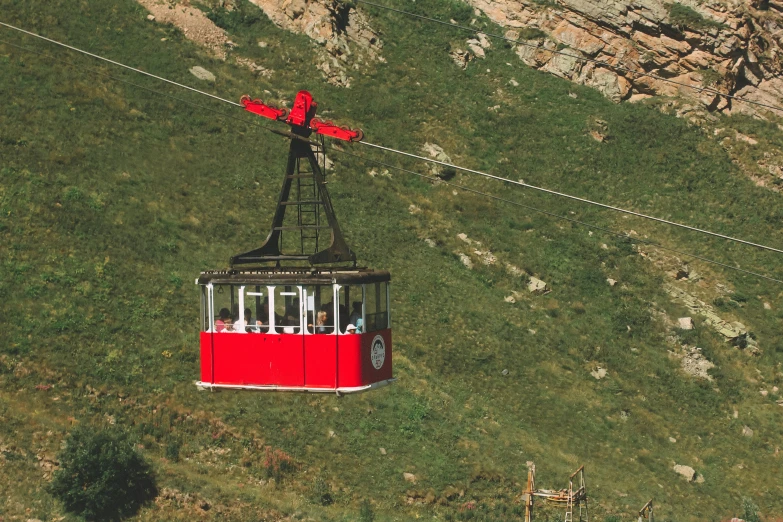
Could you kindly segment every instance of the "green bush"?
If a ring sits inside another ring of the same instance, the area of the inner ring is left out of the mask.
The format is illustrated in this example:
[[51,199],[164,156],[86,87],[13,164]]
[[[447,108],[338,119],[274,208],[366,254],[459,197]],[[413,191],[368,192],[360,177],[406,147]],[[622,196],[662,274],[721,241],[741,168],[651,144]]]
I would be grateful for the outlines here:
[[250,9],[243,4],[239,4],[237,7],[229,11],[224,7],[219,7],[207,13],[206,16],[216,25],[224,30],[231,31],[243,26],[248,27],[253,25],[261,19],[260,11]]
[[375,518],[375,514],[369,501],[365,499],[362,502],[360,506],[359,517],[359,522],[373,522]]
[[295,471],[297,466],[292,457],[280,449],[275,449],[266,445],[265,450],[264,468],[268,479],[273,479],[277,485],[281,482],[285,474]]
[[323,506],[331,505],[334,502],[329,485],[322,476],[318,476],[313,483],[311,487],[311,497],[314,502]]
[[759,513],[758,507],[751,499],[747,497],[743,497],[742,500],[743,508],[743,512],[742,519],[746,522],[760,522],[761,520]]
[[703,69],[699,71],[702,77],[703,82],[705,86],[713,86],[719,83],[723,79],[722,75],[717,71],[713,69]]
[[525,27],[520,30],[520,40],[531,40],[544,38],[547,36],[546,33],[538,28],[532,27]]
[[671,24],[681,30],[686,28],[694,30],[706,30],[712,28],[722,28],[723,24],[705,18],[699,13],[690,7],[677,3],[673,3],[668,6],[669,14],[669,20]]
[[49,488],[50,493],[64,504],[66,511],[82,516],[87,520],[116,520],[135,514],[144,503],[155,498],[158,492],[151,467],[135,449],[124,434],[109,430],[95,431],[89,427],[80,427],[71,432],[64,448],[58,456],[61,467],[55,473]]
[[181,442],[177,440],[173,440],[167,444],[165,452],[166,458],[174,462],[178,462],[180,457]]

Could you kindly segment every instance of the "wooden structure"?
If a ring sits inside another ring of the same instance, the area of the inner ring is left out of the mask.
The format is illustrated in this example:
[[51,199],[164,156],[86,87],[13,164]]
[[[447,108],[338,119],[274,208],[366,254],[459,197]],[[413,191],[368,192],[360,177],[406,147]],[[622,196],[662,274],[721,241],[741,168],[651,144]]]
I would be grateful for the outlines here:
[[566,511],[563,522],[573,522],[575,507],[579,512],[579,521],[589,522],[588,499],[586,492],[586,485],[584,469],[584,465],[579,467],[575,472],[570,475],[567,489],[555,490],[537,489],[535,482],[535,464],[530,464],[528,471],[528,478],[525,490],[521,497],[525,505],[525,522],[533,522],[534,497],[539,497],[550,503],[559,504],[565,504]]
[[654,522],[653,507],[653,499],[650,499],[642,508],[639,512],[638,522]]

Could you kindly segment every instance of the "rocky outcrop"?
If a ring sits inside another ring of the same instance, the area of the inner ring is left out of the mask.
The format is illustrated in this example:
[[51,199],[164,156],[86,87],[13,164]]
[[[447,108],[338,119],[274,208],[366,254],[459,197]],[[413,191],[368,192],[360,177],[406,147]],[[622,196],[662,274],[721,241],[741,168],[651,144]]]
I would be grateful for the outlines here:
[[[523,39],[516,49],[520,58],[529,65],[581,84],[592,86],[614,100],[638,100],[653,95],[684,96],[693,99],[708,110],[762,114],[769,109],[731,100],[714,92],[734,95],[762,103],[779,106],[783,104],[783,8],[783,0],[683,0],[676,2],[661,0],[560,0],[545,2],[538,0],[466,0],[496,23],[507,28],[506,38]],[[649,74],[677,82],[672,83],[653,78]],[[783,111],[772,111],[782,117]]]
[[372,29],[366,16],[360,11],[338,0],[249,0],[263,10],[266,15],[279,27],[293,32],[305,34],[321,46],[319,68],[331,84],[350,87],[350,71],[359,69],[362,65],[383,60],[381,55],[382,43],[377,33]]

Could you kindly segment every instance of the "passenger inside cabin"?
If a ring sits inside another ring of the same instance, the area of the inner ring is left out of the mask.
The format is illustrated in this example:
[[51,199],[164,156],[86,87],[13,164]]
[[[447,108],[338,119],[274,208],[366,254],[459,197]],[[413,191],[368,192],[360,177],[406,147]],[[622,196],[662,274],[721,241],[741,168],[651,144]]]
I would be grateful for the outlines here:
[[348,319],[350,324],[357,325],[357,329],[362,317],[362,301],[356,301],[352,303],[352,311]]
[[219,316],[217,320],[216,318],[214,332],[223,332],[230,328],[232,324],[230,313],[227,308],[222,308],[219,312]]
[[324,326],[329,327],[333,327],[335,323],[334,320],[334,306],[332,302],[322,304],[321,311],[325,313],[326,315]]
[[315,333],[327,333],[327,311],[320,310],[317,315],[315,329]]
[[298,300],[296,300],[286,307],[285,316],[284,320],[286,325],[291,326],[299,326],[299,307]]
[[260,331],[256,325],[257,321],[252,317],[252,312],[250,308],[245,308],[244,313],[244,318],[246,327],[245,330],[248,333],[256,333]]
[[268,297],[265,297],[263,301],[262,310],[262,314],[256,319],[255,323],[257,326],[257,332],[268,332],[269,328],[269,323],[268,325],[269,317],[269,306]]
[[346,328],[346,334],[353,334],[357,333],[357,328],[356,326],[352,324],[348,324]]
[[246,323],[244,314],[240,315],[239,312],[239,308],[236,303],[234,306],[234,313],[232,314],[233,322],[232,328],[229,330],[236,333],[246,333]]

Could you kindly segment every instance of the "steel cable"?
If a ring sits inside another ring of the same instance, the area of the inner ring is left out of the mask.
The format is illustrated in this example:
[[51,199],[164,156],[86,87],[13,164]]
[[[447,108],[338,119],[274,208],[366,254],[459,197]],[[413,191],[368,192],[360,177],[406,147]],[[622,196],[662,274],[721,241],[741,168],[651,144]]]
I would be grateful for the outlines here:
[[774,252],[783,253],[783,250],[733,237],[684,224],[652,216],[568,194],[514,180],[509,179],[445,162],[375,144],[364,141],[358,142],[367,146],[417,159],[423,161],[440,165],[482,176],[492,179],[539,191],[607,209],[631,215],[700,233]]
[[578,220],[517,202],[457,184],[448,182],[439,178],[426,175],[360,155],[336,148],[332,148],[335,152],[355,157],[361,160],[409,174],[431,181],[449,186],[478,195],[519,207],[548,216],[598,230],[625,239],[653,246],[660,249],[696,259],[715,265],[758,277],[774,282],[783,284],[783,280],[779,280],[769,276],[730,265],[694,254],[667,247],[653,241],[631,236],[627,234],[618,232],[608,228]]
[[[609,229],[570,218],[472,189],[397,167],[375,160],[334,148],[337,152],[349,155],[390,168],[432,180],[437,180],[448,185],[486,197],[519,206],[535,212],[600,230],[619,237],[633,240],[730,269],[779,283],[783,282],[762,274],[729,265],[693,254],[666,247],[656,243],[616,232]],[[358,143],[386,151],[411,157],[423,161],[438,164],[467,172],[510,183],[590,204],[676,226],[768,250],[783,253],[781,250],[673,222],[600,203],[539,187],[421,156],[362,141]],[[222,117],[258,127],[274,133],[280,133],[276,130],[253,121],[243,119],[125,80],[108,74],[91,67],[81,66],[65,60],[68,65],[89,70],[94,73],[183,103],[215,113]],[[237,106],[241,105],[187,86],[101,57],[12,26],[1,22],[0,24],[83,53],[186,89]],[[25,51],[52,58],[50,54],[1,40],[0,42]],[[290,138],[297,137],[285,135]]]
[[241,107],[243,106],[240,104],[194,88],[147,72],[121,63],[77,48],[69,45],[17,27],[0,21],[0,25],[43,40],[54,44],[83,54],[130,70],[159,80],[218,100],[227,103]]

